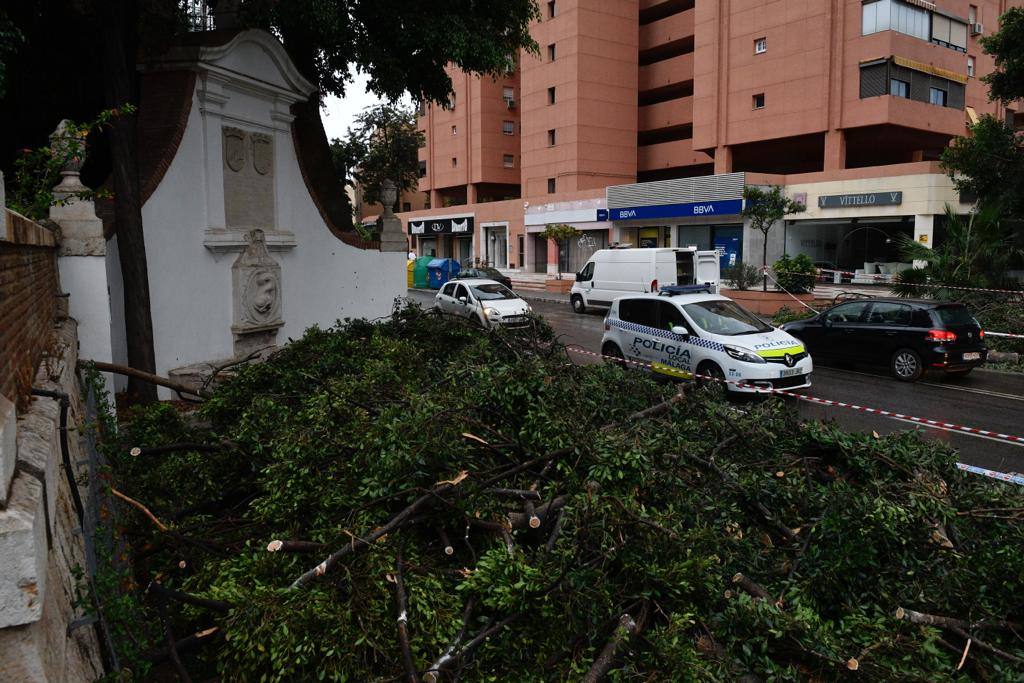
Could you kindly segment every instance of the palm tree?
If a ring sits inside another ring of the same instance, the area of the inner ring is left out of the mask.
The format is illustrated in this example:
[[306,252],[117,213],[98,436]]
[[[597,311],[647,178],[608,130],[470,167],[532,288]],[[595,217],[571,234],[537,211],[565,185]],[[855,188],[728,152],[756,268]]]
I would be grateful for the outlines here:
[[925,284],[943,284],[955,287],[1017,289],[1020,285],[1006,274],[1012,265],[1024,252],[1013,246],[1013,235],[1002,222],[999,208],[986,207],[965,216],[958,215],[948,204],[945,211],[947,232],[943,243],[932,249],[903,234],[899,239],[899,249],[904,259],[927,262],[924,268],[907,270],[898,274],[892,290],[900,296],[932,298],[963,298],[957,294],[958,290],[919,286]]

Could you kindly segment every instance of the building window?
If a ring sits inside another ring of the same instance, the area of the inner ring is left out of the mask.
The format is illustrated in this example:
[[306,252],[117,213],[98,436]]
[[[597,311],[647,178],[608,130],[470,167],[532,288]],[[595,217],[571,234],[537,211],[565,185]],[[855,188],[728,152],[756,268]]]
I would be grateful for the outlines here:
[[425,177],[427,174],[427,164],[426,160],[419,160],[419,177]]
[[547,46],[548,57],[549,61],[555,61],[556,57],[556,45],[553,43]]
[[511,136],[515,135],[515,125],[514,121],[504,120],[502,126],[502,131],[504,135]]
[[426,116],[426,102],[421,99],[418,103],[418,116]]
[[556,14],[556,4],[555,0],[551,0],[547,3],[548,11],[548,18],[551,19],[555,18]]
[[961,22],[936,13],[932,14],[931,30],[931,41],[959,51],[966,52],[967,38],[967,26]]
[[972,56],[968,56],[967,61],[967,73],[968,77],[975,77],[975,58]]
[[411,203],[409,202],[403,202],[402,205],[402,211],[404,212],[408,212],[412,210]]
[[549,129],[547,133],[548,141],[548,146],[554,146],[556,143],[556,133],[555,129]]
[[451,128],[451,134],[454,135],[452,136],[457,135],[457,127],[456,125],[452,125]]
[[754,94],[752,100],[753,109],[761,109],[765,107],[765,97],[764,93]]
[[929,40],[930,18],[928,10],[908,4],[899,0],[874,0],[863,5],[862,12],[862,35],[868,35],[887,30],[892,30],[919,38],[923,40]]
[[767,52],[767,41],[766,37],[762,37],[754,40],[754,50],[755,54],[761,54]]
[[556,100],[556,87],[549,87],[547,91],[548,95],[548,104],[551,105],[555,104]]
[[451,160],[451,165],[453,168],[457,167],[457,157],[452,157]]
[[929,101],[931,104],[945,107],[947,103],[948,94],[946,90],[940,88],[932,87],[929,90]]
[[977,6],[973,5],[969,5],[968,17],[969,23],[972,25],[978,23],[978,17]]
[[515,99],[515,92],[513,87],[505,86],[503,88],[503,92],[502,96],[504,100],[507,105],[513,103]]
[[889,94],[893,96],[905,98],[910,98],[910,86],[909,82],[894,78],[890,80],[890,89]]
[[514,168],[514,155],[509,154],[505,154],[503,157],[503,166],[506,168]]
[[547,190],[548,194],[554,194],[556,191],[556,178],[547,178]]

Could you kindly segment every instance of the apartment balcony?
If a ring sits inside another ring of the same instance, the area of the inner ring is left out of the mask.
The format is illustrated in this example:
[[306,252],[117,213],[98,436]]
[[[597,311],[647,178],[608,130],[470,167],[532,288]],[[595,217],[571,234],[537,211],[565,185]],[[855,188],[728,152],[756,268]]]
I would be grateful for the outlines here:
[[691,138],[675,141],[638,147],[638,172],[654,171],[662,169],[713,163],[713,159],[704,153],[693,151]]
[[693,123],[693,96],[689,96],[640,107],[638,111],[638,131],[649,131],[680,126]]
[[639,69],[639,77],[638,88],[640,92],[679,85],[693,80],[694,74],[694,56],[692,52],[641,67]]
[[939,106],[900,97],[886,95],[846,102],[842,118],[842,127],[846,129],[889,124],[932,134],[952,137],[967,134],[965,110]]
[[639,51],[642,52],[681,40],[694,37],[694,20],[695,10],[691,9],[680,13],[672,15],[640,27],[639,34]]

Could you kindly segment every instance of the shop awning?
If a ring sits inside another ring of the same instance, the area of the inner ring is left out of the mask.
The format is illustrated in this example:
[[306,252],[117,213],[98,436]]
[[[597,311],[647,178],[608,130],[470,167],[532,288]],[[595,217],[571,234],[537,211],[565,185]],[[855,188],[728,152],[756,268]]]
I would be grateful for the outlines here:
[[969,81],[966,75],[937,67],[924,63],[897,56],[893,56],[893,62],[898,65],[924,73],[937,76],[958,83],[965,84]]

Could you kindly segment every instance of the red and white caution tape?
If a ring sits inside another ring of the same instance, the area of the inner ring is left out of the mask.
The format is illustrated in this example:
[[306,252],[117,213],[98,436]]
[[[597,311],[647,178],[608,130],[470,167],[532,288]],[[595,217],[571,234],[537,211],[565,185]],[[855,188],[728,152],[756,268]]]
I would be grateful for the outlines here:
[[1001,337],[1019,339],[1024,339],[1024,335],[1012,333],[994,332],[986,330],[984,335],[988,336]]
[[[978,435],[997,440],[1020,444],[1024,444],[1024,437],[1007,434],[936,420],[908,415],[892,411],[825,399],[780,389],[769,389],[753,386],[747,382],[694,374],[694,378],[731,384],[754,390],[759,393],[782,395],[818,405],[843,408],[943,429],[950,431]],[[588,351],[571,346],[567,350],[574,353],[607,359],[653,369],[652,364],[644,362],[618,358]]]
[[972,473],[977,474],[1010,483],[1014,483],[1020,485],[1024,485],[1024,475],[1016,473],[1009,473],[994,471],[958,462],[956,464],[959,469]]
[[[899,282],[900,286],[908,286],[926,288],[944,289],[964,291],[975,291],[1007,294],[1020,296],[1024,296],[1024,290],[1015,290],[984,288],[977,288],[947,285],[943,284]],[[859,274],[854,272],[829,269],[819,269],[819,273],[826,273],[855,276],[859,278],[869,278],[879,281],[879,284],[896,284],[891,276],[878,274]]]

